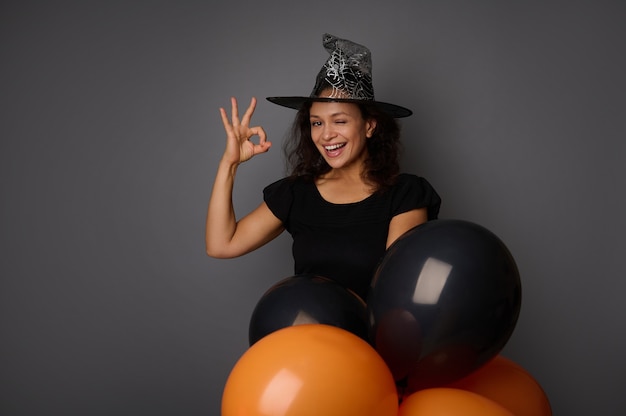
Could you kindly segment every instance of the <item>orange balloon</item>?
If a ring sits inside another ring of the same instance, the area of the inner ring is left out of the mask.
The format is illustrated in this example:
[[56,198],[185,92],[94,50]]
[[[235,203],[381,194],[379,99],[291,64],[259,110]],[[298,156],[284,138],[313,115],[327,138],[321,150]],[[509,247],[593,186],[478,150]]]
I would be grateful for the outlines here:
[[222,398],[222,416],[397,416],[398,398],[393,376],[382,358],[370,344],[348,331],[334,326],[319,324],[305,324],[280,329],[262,338],[250,347],[238,360],[227,379]]
[[398,416],[516,416],[507,409],[495,402],[478,394],[464,390],[442,387],[438,388],[431,388],[418,391],[405,398],[399,408]]
[[471,391],[497,402],[511,411],[517,416],[552,416],[552,411],[548,398],[540,385],[522,366],[505,357],[498,355],[482,367],[462,379],[448,385],[450,387]]

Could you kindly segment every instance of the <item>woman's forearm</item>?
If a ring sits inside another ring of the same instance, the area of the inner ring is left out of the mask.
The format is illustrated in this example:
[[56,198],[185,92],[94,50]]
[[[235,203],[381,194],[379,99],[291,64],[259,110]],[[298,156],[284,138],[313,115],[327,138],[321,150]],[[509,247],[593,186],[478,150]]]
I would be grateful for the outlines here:
[[235,177],[238,164],[230,163],[223,160],[219,164],[210,198],[207,211],[205,239],[207,255],[214,257],[225,257],[226,249],[236,231],[237,222],[233,205],[232,198]]

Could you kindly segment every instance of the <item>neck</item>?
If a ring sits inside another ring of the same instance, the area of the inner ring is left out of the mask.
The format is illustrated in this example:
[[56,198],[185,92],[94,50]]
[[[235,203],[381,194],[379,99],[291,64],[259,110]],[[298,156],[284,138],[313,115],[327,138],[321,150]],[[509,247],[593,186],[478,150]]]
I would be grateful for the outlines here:
[[336,169],[332,169],[320,177],[320,179],[325,180],[337,180],[349,183],[360,183],[364,182],[364,169],[360,166],[358,167],[342,168]]

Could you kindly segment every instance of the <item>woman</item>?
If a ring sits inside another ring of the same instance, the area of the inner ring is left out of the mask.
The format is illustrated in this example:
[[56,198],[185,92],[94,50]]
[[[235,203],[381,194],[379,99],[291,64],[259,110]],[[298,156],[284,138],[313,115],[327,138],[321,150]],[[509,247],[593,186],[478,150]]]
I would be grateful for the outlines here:
[[[331,55],[318,74],[312,94],[307,97],[269,97],[271,102],[298,110],[292,131],[291,139],[286,148],[292,169],[291,175],[264,188],[264,201],[253,211],[237,222],[232,203],[232,190],[238,165],[261,153],[267,152],[271,146],[262,127],[249,125],[256,106],[254,97],[240,119],[236,99],[231,98],[231,116],[222,108],[220,112],[227,135],[226,149],[219,165],[208,208],[206,228],[206,246],[209,257],[230,258],[245,254],[269,242],[285,230],[292,234],[296,274],[311,273],[336,280],[365,300],[375,268],[389,246],[406,231],[437,216],[441,199],[427,181],[414,175],[400,174],[398,161],[399,127],[395,118],[410,116],[411,111],[403,107],[374,100],[371,78],[371,63],[369,50],[361,45],[326,34],[324,38],[324,45]],[[249,139],[255,136],[259,138],[257,145]]]

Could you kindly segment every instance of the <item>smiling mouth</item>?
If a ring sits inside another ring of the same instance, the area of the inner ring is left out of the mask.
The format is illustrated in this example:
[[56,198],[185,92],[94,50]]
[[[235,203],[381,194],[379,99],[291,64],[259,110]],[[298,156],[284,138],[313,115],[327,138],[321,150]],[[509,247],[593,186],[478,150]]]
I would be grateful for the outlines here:
[[336,144],[325,146],[324,147],[326,151],[331,152],[339,149],[344,147],[347,144],[345,143],[339,143],[341,144]]

